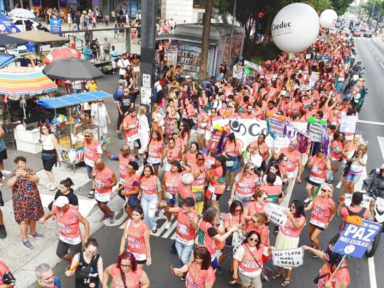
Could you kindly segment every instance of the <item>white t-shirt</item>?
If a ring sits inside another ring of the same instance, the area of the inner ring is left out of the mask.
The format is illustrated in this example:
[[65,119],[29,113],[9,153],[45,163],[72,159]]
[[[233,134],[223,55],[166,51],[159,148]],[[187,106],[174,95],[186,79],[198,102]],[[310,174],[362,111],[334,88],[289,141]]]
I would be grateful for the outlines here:
[[[356,173],[358,172],[362,172],[362,171],[364,167],[360,165],[357,161],[353,162],[352,161],[351,167],[351,171]],[[367,159],[368,157],[366,153],[360,161],[361,162],[365,164],[367,163]],[[351,158],[353,154],[352,153],[354,152],[351,152],[352,155],[350,155]]]
[[[282,181],[280,177],[281,176],[276,175],[276,179],[274,183],[274,186],[280,186],[282,185]],[[266,173],[262,178],[258,178],[258,185],[263,185],[263,183],[266,183],[267,175]],[[263,179],[262,181],[260,180]]]
[[125,60],[121,58],[121,60],[120,58],[117,64],[118,66],[122,66],[124,68],[119,68],[119,75],[125,75],[125,69],[129,64],[130,66],[130,61],[127,59],[125,59]]
[[103,128],[107,127],[107,119],[106,117],[108,114],[107,110],[104,104],[101,106],[98,105],[100,104],[96,104],[92,106],[91,111],[91,116],[93,116],[94,117],[95,125],[99,126],[99,128]]
[[[242,244],[237,250],[233,257],[235,259],[240,262],[242,261],[245,250]],[[239,271],[244,275],[250,277],[256,277],[261,274],[262,269],[258,269],[257,271],[253,272],[246,272],[239,267]],[[269,254],[268,251],[268,247],[264,246],[264,250],[263,254],[266,256],[270,255]],[[252,250],[252,252],[257,248],[255,247],[250,247],[248,246],[251,252]],[[260,266],[263,267],[262,263],[259,262]]]

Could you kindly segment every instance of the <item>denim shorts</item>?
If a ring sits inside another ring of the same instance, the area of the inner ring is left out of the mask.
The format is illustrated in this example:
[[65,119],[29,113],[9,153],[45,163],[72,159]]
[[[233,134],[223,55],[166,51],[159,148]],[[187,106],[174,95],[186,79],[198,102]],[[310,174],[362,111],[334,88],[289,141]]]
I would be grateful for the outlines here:
[[168,198],[165,200],[168,206],[169,205],[176,205],[176,199],[175,194],[171,193],[170,194],[172,195],[172,199],[168,199]]
[[228,157],[230,158],[226,161],[233,161],[233,166],[229,167],[227,167],[227,172],[233,172],[239,169],[240,165],[239,167],[239,157],[237,156],[233,157]]
[[358,182],[362,174],[363,173],[360,173],[356,174],[351,174],[347,175],[344,179],[345,179],[345,181],[356,183]]
[[89,166],[90,165],[85,164],[88,176],[89,179],[93,180],[93,178],[89,175],[92,173],[93,167]]

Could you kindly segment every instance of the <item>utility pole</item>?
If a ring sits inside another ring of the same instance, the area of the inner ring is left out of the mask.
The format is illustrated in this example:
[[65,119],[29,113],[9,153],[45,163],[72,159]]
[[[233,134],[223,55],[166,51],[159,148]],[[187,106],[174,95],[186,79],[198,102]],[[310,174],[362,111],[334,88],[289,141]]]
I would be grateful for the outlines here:
[[376,0],[375,0],[373,5],[369,21],[369,25],[370,29],[371,27],[372,18],[375,6],[376,2]]
[[233,30],[235,19],[236,12],[237,0],[235,0],[234,3],[233,13],[232,22],[231,33],[230,46],[229,51],[228,64],[230,69],[232,69],[231,67],[233,66],[232,59],[232,53],[233,35]]
[[202,46],[201,54],[201,58],[199,74],[199,81],[202,81],[206,79],[207,75],[208,54],[209,48],[209,40],[210,34],[211,20],[213,4],[213,0],[206,0],[205,13],[204,12],[203,25]]

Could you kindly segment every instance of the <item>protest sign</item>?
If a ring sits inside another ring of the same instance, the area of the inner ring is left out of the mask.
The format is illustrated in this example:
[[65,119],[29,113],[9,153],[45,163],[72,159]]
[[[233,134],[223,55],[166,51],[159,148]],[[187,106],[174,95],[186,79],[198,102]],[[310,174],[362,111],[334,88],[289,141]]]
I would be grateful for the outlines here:
[[322,124],[318,122],[314,122],[316,123],[311,123],[309,126],[309,138],[314,142],[321,142],[322,140],[322,138],[323,124]]
[[311,89],[310,85],[301,85],[300,90],[302,91],[306,91]]
[[[363,199],[360,205],[361,206],[365,208],[370,209],[370,203],[372,199],[373,198],[367,195],[369,194],[363,193]],[[353,194],[346,193],[345,195],[345,199],[344,203],[346,207],[348,207],[350,206],[352,202],[352,198]]]
[[341,116],[340,129],[339,127],[340,132],[351,133],[355,133],[356,129],[357,116],[351,116],[343,115]]
[[270,132],[279,137],[284,137],[284,131],[286,124],[285,124],[286,122],[275,117],[268,117],[269,121],[269,124]]
[[272,252],[272,256],[273,264],[274,266],[283,267],[298,267],[302,265],[303,265],[304,252],[302,248],[297,248],[295,249],[291,249],[277,250]]
[[[61,20],[59,19],[51,19],[50,22],[50,31],[53,32],[61,32],[62,30],[61,24]],[[60,34],[56,34],[61,37],[62,35],[62,33],[58,33]]]
[[208,150],[211,151],[217,150],[216,149],[217,147],[223,134],[223,131],[219,130],[217,130],[217,132],[213,134],[208,146]]
[[335,245],[332,251],[340,254],[358,258],[361,258],[378,233],[381,232],[382,227],[383,226],[377,223],[364,220],[362,220],[362,225],[358,226],[347,222],[347,224]]
[[318,79],[319,76],[318,75],[316,72],[312,72],[310,78],[309,84],[311,88],[313,88]]
[[[280,149],[289,146],[290,140],[294,141],[297,137],[297,132],[293,129],[291,127],[287,127],[287,134],[289,135],[290,139],[286,136],[277,138],[275,140],[268,134],[267,129],[266,121],[262,120],[257,121],[250,119],[225,119],[213,121],[213,126],[217,125],[224,126],[230,124],[230,129],[235,135],[237,140],[241,141],[243,145],[242,146],[244,151],[248,145],[252,142],[257,140],[260,134],[267,135],[265,141],[268,146]],[[305,131],[308,123],[291,122],[290,125],[294,126],[300,131]]]
[[246,60],[244,60],[244,66],[246,66],[253,70],[258,71],[256,72],[261,72],[262,70],[261,66],[254,63],[250,62]]
[[275,224],[280,226],[284,226],[286,224],[287,220],[288,219],[286,213],[285,215],[285,211],[288,211],[289,209],[276,204],[270,203],[270,202],[266,204],[264,208],[264,212],[266,212],[268,216],[268,219]]

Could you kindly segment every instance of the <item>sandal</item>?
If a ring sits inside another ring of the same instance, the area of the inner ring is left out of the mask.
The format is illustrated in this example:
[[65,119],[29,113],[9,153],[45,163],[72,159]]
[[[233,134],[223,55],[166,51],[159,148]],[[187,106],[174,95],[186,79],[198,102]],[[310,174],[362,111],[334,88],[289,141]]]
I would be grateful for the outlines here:
[[290,285],[290,283],[291,279],[285,279],[281,284],[282,287],[285,287]]
[[279,227],[277,225],[274,229],[273,235],[274,234],[276,236],[277,236],[279,231]]
[[239,285],[242,283],[238,283],[237,280],[233,279],[235,280],[230,281],[229,284],[230,285],[234,286],[235,285]]
[[272,278],[274,280],[275,280],[282,277],[284,275],[282,274],[277,273],[273,275]]

